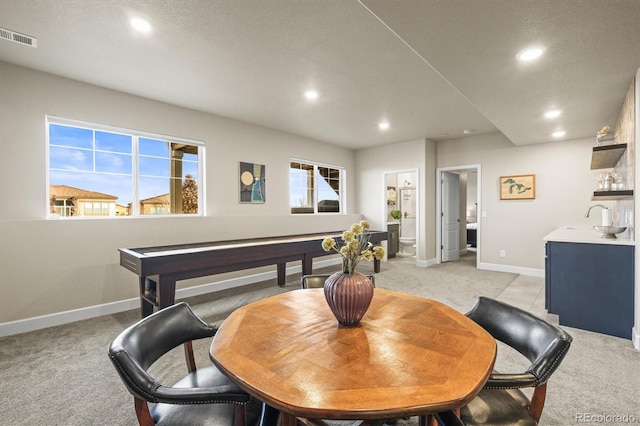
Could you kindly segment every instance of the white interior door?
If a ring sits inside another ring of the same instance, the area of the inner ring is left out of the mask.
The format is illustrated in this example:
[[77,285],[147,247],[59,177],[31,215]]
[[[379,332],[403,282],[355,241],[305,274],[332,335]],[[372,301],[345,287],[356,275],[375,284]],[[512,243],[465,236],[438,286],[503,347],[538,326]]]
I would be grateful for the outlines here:
[[441,220],[442,250],[441,257],[443,262],[455,260],[459,258],[459,232],[460,227],[459,206],[460,202],[459,193],[459,175],[451,172],[442,172],[442,204]]

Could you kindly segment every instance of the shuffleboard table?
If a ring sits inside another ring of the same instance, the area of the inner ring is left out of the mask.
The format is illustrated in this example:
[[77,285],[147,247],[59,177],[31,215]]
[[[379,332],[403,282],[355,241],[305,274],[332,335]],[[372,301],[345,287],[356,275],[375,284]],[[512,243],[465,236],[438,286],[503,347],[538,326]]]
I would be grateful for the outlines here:
[[[277,264],[277,284],[284,287],[287,262],[302,261],[302,275],[312,274],[313,258],[334,254],[335,252],[324,252],[321,244],[323,239],[330,236],[341,242],[341,231],[312,234],[196,243],[138,248],[120,248],[120,265],[138,275],[142,318],[150,315],[156,307],[160,309],[175,303],[176,281],[229,272]],[[388,239],[387,232],[379,231],[368,231],[370,243],[377,244]],[[374,272],[380,272],[380,260],[374,260]]]

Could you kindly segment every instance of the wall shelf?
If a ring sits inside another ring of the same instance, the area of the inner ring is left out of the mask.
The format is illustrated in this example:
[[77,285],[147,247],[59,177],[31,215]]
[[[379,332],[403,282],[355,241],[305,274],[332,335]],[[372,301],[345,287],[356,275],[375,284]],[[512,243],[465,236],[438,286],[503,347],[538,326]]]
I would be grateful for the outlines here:
[[601,146],[593,148],[591,167],[592,170],[597,169],[614,168],[621,157],[627,148],[627,144],[613,144],[611,145]]
[[593,194],[592,200],[615,200],[631,198],[633,197],[633,190],[612,190],[608,191],[594,191]]

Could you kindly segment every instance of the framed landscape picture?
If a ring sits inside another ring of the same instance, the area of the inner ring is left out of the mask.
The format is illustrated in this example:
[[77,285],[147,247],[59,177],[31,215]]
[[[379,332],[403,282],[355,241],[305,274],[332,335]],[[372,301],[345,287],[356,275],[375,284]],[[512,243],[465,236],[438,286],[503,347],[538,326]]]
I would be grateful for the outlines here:
[[500,200],[535,199],[535,174],[527,174],[525,175],[520,175],[504,176],[500,177]]

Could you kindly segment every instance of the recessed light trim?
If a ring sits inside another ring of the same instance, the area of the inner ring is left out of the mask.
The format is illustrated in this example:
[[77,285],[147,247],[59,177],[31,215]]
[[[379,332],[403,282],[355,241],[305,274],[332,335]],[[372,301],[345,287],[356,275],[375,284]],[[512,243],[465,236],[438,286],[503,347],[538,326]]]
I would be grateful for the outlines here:
[[383,121],[378,124],[378,128],[381,130],[388,130],[390,127],[390,123],[386,121]]
[[546,49],[540,46],[535,46],[533,47],[529,47],[524,49],[520,51],[516,54],[516,58],[522,62],[529,62],[533,61],[537,59],[543,55]]
[[466,135],[471,134],[473,133],[473,129],[464,129],[462,133]]
[[308,100],[316,100],[318,97],[319,96],[317,91],[313,90],[307,90],[304,94],[305,98]]
[[553,132],[552,135],[555,138],[560,138],[566,135],[566,131],[560,130]]
[[148,33],[150,32],[152,28],[150,22],[142,18],[132,18],[130,21],[131,26],[136,30],[139,32],[144,33]]
[[559,117],[562,113],[562,111],[557,109],[552,109],[554,110],[549,110],[544,113],[544,117],[550,119]]

